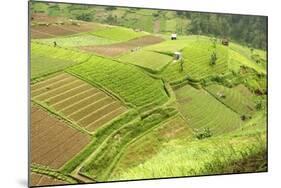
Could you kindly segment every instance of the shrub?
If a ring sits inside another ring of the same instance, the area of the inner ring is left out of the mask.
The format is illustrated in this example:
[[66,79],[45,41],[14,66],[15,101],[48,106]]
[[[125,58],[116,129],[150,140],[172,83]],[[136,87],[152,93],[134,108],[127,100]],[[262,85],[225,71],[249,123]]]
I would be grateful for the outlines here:
[[202,132],[197,132],[195,136],[196,136],[196,138],[200,140],[211,137],[212,135],[212,134],[209,128],[204,128]]
[[93,19],[93,15],[90,13],[83,13],[78,15],[77,14],[76,19],[79,20],[88,21],[92,21]]

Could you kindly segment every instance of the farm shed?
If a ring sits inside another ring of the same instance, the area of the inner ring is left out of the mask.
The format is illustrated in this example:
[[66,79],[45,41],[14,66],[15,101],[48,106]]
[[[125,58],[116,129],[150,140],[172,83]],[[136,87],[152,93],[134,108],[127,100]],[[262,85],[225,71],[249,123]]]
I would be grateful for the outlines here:
[[171,40],[176,40],[177,39],[177,35],[178,34],[174,33],[172,34],[171,35]]

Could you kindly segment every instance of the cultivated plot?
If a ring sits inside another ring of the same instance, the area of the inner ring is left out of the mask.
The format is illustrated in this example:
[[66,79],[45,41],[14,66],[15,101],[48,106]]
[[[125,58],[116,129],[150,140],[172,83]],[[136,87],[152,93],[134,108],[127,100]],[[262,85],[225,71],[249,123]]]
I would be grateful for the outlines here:
[[151,51],[139,50],[140,51],[133,52],[120,57],[119,60],[123,62],[128,63],[142,67],[155,72],[162,70],[168,63],[172,61],[173,58],[170,56]]
[[32,173],[31,176],[31,186],[38,186],[55,185],[59,185],[68,184],[68,183],[61,180],[56,179],[52,177],[43,175],[41,174]]
[[37,78],[43,76],[53,73],[78,63],[81,63],[88,60],[90,58],[95,58],[97,59],[99,57],[94,57],[90,54],[80,52],[73,50],[58,47],[54,47],[49,45],[35,42],[31,42],[31,55],[30,59],[31,65],[31,79]]
[[38,164],[51,167],[57,169],[63,166],[66,162],[72,158],[89,143],[90,137],[82,133],[71,127],[62,121],[57,119],[52,116],[47,112],[38,107],[34,106],[33,105],[31,113],[31,163]]
[[155,79],[149,76],[143,71],[133,65],[129,65],[111,60],[107,59],[102,60],[104,61],[89,61],[85,63],[69,68],[68,71],[74,74],[78,75],[82,78],[87,80],[95,84],[98,84],[104,87],[121,98],[127,103],[136,107],[141,107],[145,105],[149,105],[152,107],[163,104],[168,100],[168,96],[165,90],[163,82],[159,79]]
[[190,126],[194,129],[199,131],[204,128],[208,128],[215,134],[220,134],[234,130],[238,128],[243,124],[240,118],[240,115],[235,112],[223,104],[203,89],[196,89],[189,85],[187,85],[175,91],[180,112],[181,112],[187,121]]
[[109,95],[95,87],[94,87],[86,82],[79,79],[66,73],[63,73],[51,78],[35,84],[31,86],[31,94],[32,100],[47,106],[49,108],[62,115],[71,121],[75,122],[78,125],[91,132],[95,131],[99,127],[111,120],[115,117],[126,111],[126,109],[121,103],[121,102],[113,98]]
[[[92,45],[80,47],[83,51],[92,52],[105,56],[114,57],[119,56],[125,53],[130,52],[137,50],[141,47],[142,47],[158,43],[163,41],[164,40],[160,37],[155,36],[151,35],[147,35],[138,38],[123,42],[119,42],[115,44],[109,45]],[[108,39],[103,39],[106,40],[110,40]]]

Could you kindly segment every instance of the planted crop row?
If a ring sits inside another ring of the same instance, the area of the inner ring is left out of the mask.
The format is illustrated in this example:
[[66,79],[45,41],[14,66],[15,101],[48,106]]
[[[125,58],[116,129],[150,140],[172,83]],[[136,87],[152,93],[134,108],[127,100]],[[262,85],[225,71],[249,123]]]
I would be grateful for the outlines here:
[[103,87],[119,96],[126,102],[138,107],[142,106],[149,103],[154,103],[154,105],[160,105],[164,103],[169,99],[164,89],[164,85],[161,80],[154,79],[150,77],[142,71],[135,67],[130,65],[126,65],[112,60],[105,59],[102,61],[89,61],[85,63],[72,67],[68,69],[69,72],[89,81],[94,84],[98,84],[99,86]]
[[99,151],[96,155],[92,157],[90,161],[85,164],[82,169],[81,167],[80,173],[84,174],[93,178],[97,181],[105,181],[107,178],[118,159],[119,156],[128,144],[129,143],[136,139],[143,134],[144,134],[157,125],[161,122],[176,114],[175,109],[171,108],[165,108],[157,110],[153,113],[142,119],[138,119],[127,124],[116,131],[107,138],[105,144],[102,145]]
[[201,90],[196,89],[190,86],[191,85],[186,85],[176,91],[176,94],[179,106],[179,110],[180,110],[190,126],[195,129],[209,128],[214,134],[219,134],[233,130],[234,130],[240,127],[242,123],[240,119],[240,115],[236,113],[227,107],[205,91],[201,89]]
[[253,100],[253,96],[252,95],[248,95],[248,96],[241,93],[237,89],[233,88],[228,88],[221,85],[215,84],[207,87],[206,88],[212,95],[220,101],[222,102],[241,115],[252,114],[255,112],[255,104]]
[[74,65],[74,64],[83,62],[88,60],[92,55],[72,50],[56,47],[51,46],[53,45],[39,44],[41,43],[32,42],[31,45],[31,77],[32,79],[58,71],[70,66]]

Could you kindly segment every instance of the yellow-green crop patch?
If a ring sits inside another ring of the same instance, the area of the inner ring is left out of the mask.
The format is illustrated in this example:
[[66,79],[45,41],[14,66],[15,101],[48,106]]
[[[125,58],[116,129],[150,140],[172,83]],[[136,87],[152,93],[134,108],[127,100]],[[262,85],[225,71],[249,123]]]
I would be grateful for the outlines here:
[[54,47],[49,45],[32,42],[31,45],[31,79],[32,79],[45,75],[58,71],[70,66],[74,65],[74,64],[83,62],[88,60],[92,55],[85,53],[80,52],[73,50],[66,49],[58,47]]
[[44,39],[35,39],[32,41],[38,41],[36,42],[44,43],[49,45],[53,45],[54,41],[56,42],[58,46],[65,47],[87,46],[90,45],[103,45],[116,43],[116,41],[100,37],[95,36],[87,33],[82,33],[82,34],[65,37],[59,37]]
[[141,32],[137,32],[132,29],[121,27],[113,27],[111,28],[110,28],[94,32],[91,32],[91,34],[97,36],[105,38],[110,40],[121,41],[125,41],[136,38],[147,35],[149,33]]
[[229,56],[230,60],[234,61],[234,63],[246,66],[252,68],[257,71],[257,72],[266,74],[266,72],[265,68],[259,65],[255,62],[251,60],[250,60],[246,57],[233,50],[229,50]]
[[129,103],[134,106],[140,107],[144,105],[151,104],[152,106],[161,104],[165,103],[169,99],[164,88],[164,85],[161,80],[159,80],[152,78],[138,68],[137,68],[132,65],[128,65],[111,60],[105,59],[99,61],[94,60],[94,59],[79,65],[75,66],[68,69],[69,72],[100,86],[114,93],[121,98],[127,103]]
[[[162,72],[162,76],[169,81],[172,82],[183,79],[187,76],[196,79],[200,79],[204,78],[208,76],[224,73],[228,71],[228,49],[220,44],[216,44],[216,46],[214,49],[212,42],[209,40],[203,39],[205,40],[194,40],[187,45],[182,51],[184,60],[184,62],[182,65],[182,69],[180,62],[172,63]],[[211,56],[214,52],[217,58],[215,64],[211,65]]]
[[[179,140],[168,142],[158,154],[142,163],[120,172],[120,173],[110,178],[110,180],[124,180],[141,179],[165,177],[192,176],[218,174],[218,172],[223,173],[248,172],[249,168],[255,171],[265,171],[264,163],[266,150],[266,144],[265,127],[261,128],[260,131],[254,130],[257,128],[253,126],[250,134],[241,134],[237,133],[232,135],[226,135],[204,140],[195,140],[191,141],[183,140]],[[260,167],[258,170],[255,165]]]
[[146,68],[153,71],[159,71],[164,67],[170,62],[172,61],[172,57],[170,56],[154,52],[142,50],[134,52],[132,52],[124,55],[119,58],[120,61],[136,65],[142,67]]
[[240,115],[235,112],[223,104],[203,89],[196,89],[190,86],[191,85],[187,85],[177,90],[176,89],[176,94],[177,100],[179,107],[179,109],[183,115],[186,119],[188,123],[193,129],[197,129],[199,130],[205,128],[209,128],[214,135],[219,134],[227,132],[232,131],[238,128],[243,124],[240,118]]
[[238,113],[241,115],[249,115],[254,113],[256,109],[255,110],[255,105],[253,95],[249,90],[247,93],[250,93],[247,95],[245,95],[246,92],[240,92],[240,90],[235,88],[228,88],[221,85],[215,84],[207,87],[206,88],[213,96]]

